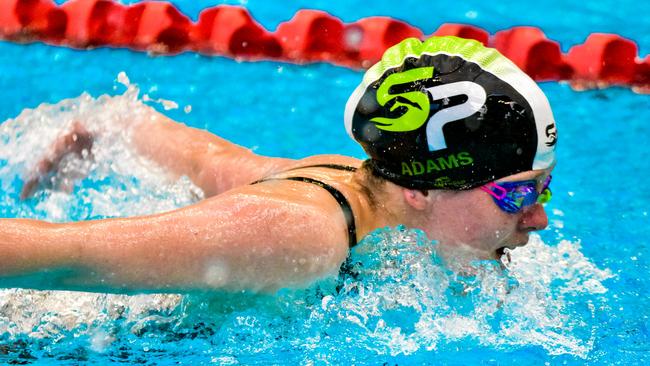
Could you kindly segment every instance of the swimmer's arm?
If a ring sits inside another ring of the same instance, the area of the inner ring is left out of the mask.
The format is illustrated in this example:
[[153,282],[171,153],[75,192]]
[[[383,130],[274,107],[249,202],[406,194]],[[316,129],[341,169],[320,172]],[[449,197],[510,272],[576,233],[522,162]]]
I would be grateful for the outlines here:
[[[130,126],[131,144],[136,152],[160,165],[177,177],[186,176],[204,192],[206,198],[239,186],[245,185],[269,175],[274,171],[280,170],[292,161],[288,159],[264,157],[206,131],[192,128],[172,120],[150,108],[148,117],[133,122]],[[75,122],[70,130],[61,135],[52,145],[51,149],[42,157],[41,161],[26,174],[21,194],[21,199],[26,199],[38,189],[43,178],[59,169],[59,162],[69,154],[74,153],[84,158],[89,158],[96,134],[102,131],[88,131],[81,122]]]
[[73,261],[79,249],[69,244],[61,245],[56,224],[36,220],[24,219],[0,219],[0,287],[57,288],[56,272],[66,271],[67,265]]
[[54,224],[33,220],[12,219],[0,221],[0,287],[15,287],[128,293],[139,292],[183,292],[196,290],[259,291],[273,291],[279,288],[303,286],[318,278],[335,274],[347,254],[344,232],[333,231],[321,213],[300,207],[287,207],[285,200],[275,203],[263,198],[235,196],[209,200],[175,211],[153,216],[92,221],[64,224]]
[[177,176],[186,176],[204,191],[206,198],[233,188],[255,181],[267,175],[278,166],[283,166],[288,159],[271,158],[258,156],[248,149],[230,142],[204,130],[195,129],[174,121],[159,113],[152,110],[151,118],[136,122],[133,128],[132,143],[137,152],[161,165]]

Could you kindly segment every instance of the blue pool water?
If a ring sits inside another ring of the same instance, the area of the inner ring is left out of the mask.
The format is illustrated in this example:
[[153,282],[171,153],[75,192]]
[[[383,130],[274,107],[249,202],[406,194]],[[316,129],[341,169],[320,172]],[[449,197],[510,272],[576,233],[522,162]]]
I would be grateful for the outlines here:
[[[647,188],[650,161],[650,97],[619,88],[576,93],[564,84],[543,83],[559,127],[558,165],[554,173],[554,200],[548,206],[550,225],[526,247],[514,250],[510,267],[504,274],[491,262],[479,263],[476,277],[461,277],[446,269],[435,256],[435,245],[415,232],[399,228],[379,231],[360,244],[353,254],[361,278],[344,280],[343,290],[337,293],[333,281],[325,281],[307,290],[284,290],[275,295],[238,294],[129,296],[30,291],[14,289],[0,290],[0,363],[69,364],[89,363],[198,364],[410,365],[415,364],[600,364],[641,365],[650,363],[650,287],[646,278],[650,272],[650,192]],[[146,117],[145,103],[188,125],[206,129],[264,154],[297,158],[320,153],[338,153],[361,157],[363,153],[344,132],[342,120],[344,102],[359,80],[361,73],[324,64],[300,66],[270,62],[246,63],[187,54],[171,57],[152,57],[123,50],[99,49],[85,52],[41,45],[0,44],[0,194],[1,217],[29,217],[60,221],[145,214],[190,204],[200,195],[187,180],[171,181],[157,168],[124,152],[122,128],[133,116]],[[246,3],[261,22],[270,29],[302,7],[326,9],[347,21],[370,15],[394,15],[432,33],[441,21],[470,22],[492,32],[516,25],[539,25],[565,49],[595,31],[616,32],[638,41],[642,55],[650,50],[648,8],[642,1],[559,6],[557,1],[518,5],[482,5],[473,0],[449,9],[403,1],[399,10],[389,5],[350,2],[343,6],[320,2],[288,2],[280,8],[256,0]],[[45,191],[26,203],[18,200],[22,174],[72,120],[82,120],[94,129],[105,129],[96,146],[95,161],[88,178],[79,183],[71,194]],[[180,2],[185,12],[195,17],[198,10],[217,1]]]

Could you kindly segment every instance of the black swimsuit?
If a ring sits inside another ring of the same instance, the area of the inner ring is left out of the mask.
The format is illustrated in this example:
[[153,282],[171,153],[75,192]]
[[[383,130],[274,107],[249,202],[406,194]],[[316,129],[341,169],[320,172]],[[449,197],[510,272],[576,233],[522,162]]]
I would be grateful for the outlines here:
[[[314,184],[328,191],[334,198],[340,206],[345,218],[348,230],[349,247],[351,248],[357,244],[356,227],[353,213],[349,202],[346,198],[340,191],[328,184],[312,178],[296,176],[296,177],[275,178],[271,177],[261,179],[250,184],[255,184],[275,180],[290,180]],[[315,165],[303,166],[290,169],[284,172],[307,168],[319,167],[354,172],[357,168],[350,166],[335,164],[319,164]]]

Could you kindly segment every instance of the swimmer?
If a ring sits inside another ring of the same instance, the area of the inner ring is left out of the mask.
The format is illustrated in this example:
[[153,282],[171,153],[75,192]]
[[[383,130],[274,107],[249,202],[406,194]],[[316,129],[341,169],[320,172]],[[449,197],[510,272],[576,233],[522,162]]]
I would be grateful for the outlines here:
[[[361,145],[370,158],[364,161],[340,155],[320,155],[297,160],[261,156],[207,132],[182,125],[158,113],[154,119],[134,122],[131,132],[133,149],[178,176],[186,176],[205,192],[205,199],[187,207],[154,215],[57,224],[27,219],[0,219],[0,284],[4,287],[19,287],[129,293],[136,292],[183,292],[197,290],[247,290],[271,292],[280,288],[305,286],[320,278],[336,275],[354,245],[375,229],[401,225],[422,230],[431,240],[437,240],[439,253],[449,264],[479,259],[499,259],[506,250],[526,245],[530,232],[546,228],[548,220],[542,204],[550,198],[549,184],[555,161],[556,128],[549,103],[536,83],[495,50],[474,41],[451,37],[433,37],[423,42],[409,38],[387,50],[381,61],[368,70],[346,104],[344,123],[349,135]],[[23,198],[42,186],[42,177],[55,171],[64,155],[75,154],[89,158],[94,138],[80,122],[68,133],[57,140],[51,151],[25,180]]]

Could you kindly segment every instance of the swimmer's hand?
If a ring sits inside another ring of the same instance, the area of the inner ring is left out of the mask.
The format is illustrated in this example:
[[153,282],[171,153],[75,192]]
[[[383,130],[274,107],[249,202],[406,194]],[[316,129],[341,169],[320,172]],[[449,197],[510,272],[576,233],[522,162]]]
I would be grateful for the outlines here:
[[[92,158],[91,150],[93,145],[94,140],[92,135],[80,122],[74,122],[70,131],[58,137],[45,155],[33,169],[24,178],[24,184],[20,196],[21,200],[27,199],[37,191],[48,185],[53,185],[53,178],[59,171],[63,159],[71,154],[75,154],[82,159],[88,159]],[[50,182],[46,182],[48,177],[50,177]]]

